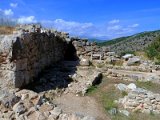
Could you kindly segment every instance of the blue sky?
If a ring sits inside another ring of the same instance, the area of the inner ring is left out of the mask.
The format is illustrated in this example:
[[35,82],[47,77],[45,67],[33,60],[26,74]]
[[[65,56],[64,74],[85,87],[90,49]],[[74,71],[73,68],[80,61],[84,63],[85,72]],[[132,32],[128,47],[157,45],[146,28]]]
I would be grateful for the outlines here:
[[0,0],[0,11],[4,16],[9,17],[15,19],[20,23],[29,23],[40,22],[44,26],[57,29],[61,31],[65,31],[70,33],[71,35],[87,37],[93,38],[108,39],[134,34],[140,32],[160,29],[160,0],[103,0]]

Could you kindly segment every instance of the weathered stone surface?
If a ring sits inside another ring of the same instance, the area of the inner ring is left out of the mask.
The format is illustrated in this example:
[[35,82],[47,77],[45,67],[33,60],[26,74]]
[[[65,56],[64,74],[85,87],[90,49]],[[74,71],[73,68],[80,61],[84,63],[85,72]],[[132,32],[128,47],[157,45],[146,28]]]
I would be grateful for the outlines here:
[[118,111],[117,110],[116,108],[113,108],[107,112],[109,112],[109,114],[114,115],[116,115]]
[[128,59],[133,57],[135,55],[131,54],[127,54],[121,57],[124,59]]
[[145,89],[140,88],[136,88],[134,85],[133,90],[131,88],[128,92],[128,95],[121,99],[119,99],[119,103],[122,104],[125,109],[130,109],[134,112],[135,111],[140,111],[146,113],[150,113],[154,111],[156,115],[157,114],[160,112],[159,100],[160,94],[156,94],[150,91],[145,90]]
[[44,104],[40,106],[39,111],[42,112],[50,111],[50,113],[53,108],[55,109],[52,105]]
[[125,84],[123,84],[121,83],[115,86],[121,91],[126,91],[127,87]]
[[17,103],[13,106],[13,110],[16,114],[20,114],[19,115],[24,113],[25,111],[26,113],[26,109],[23,102],[19,102]]
[[127,87],[128,89],[133,90],[137,88],[135,84],[134,83],[130,83]]
[[132,57],[134,58],[129,58],[128,62],[127,60],[127,65],[129,65],[130,66],[135,64],[136,63],[140,63],[140,61],[141,61],[139,57]]
[[57,119],[62,112],[62,111],[59,107],[55,107],[52,111],[50,111],[51,114],[54,119]]
[[1,93],[0,98],[0,101],[3,106],[7,108],[11,108],[21,99],[14,94],[6,92],[7,91],[0,91],[1,92],[4,94],[2,95]]
[[4,87],[22,87],[32,82],[33,78],[33,77],[37,77],[37,76],[43,69],[51,64],[61,60],[64,58],[65,50],[67,44],[62,34],[56,36],[52,33],[50,34],[34,32],[35,33],[26,33],[20,32],[15,34],[9,35],[1,35],[0,46],[0,65],[1,65],[0,69],[1,77],[5,82],[0,81],[0,85]]
[[87,59],[82,58],[80,62],[80,65],[83,66],[89,66],[90,65],[90,61]]
[[127,110],[120,110],[118,111],[128,117],[130,114]]

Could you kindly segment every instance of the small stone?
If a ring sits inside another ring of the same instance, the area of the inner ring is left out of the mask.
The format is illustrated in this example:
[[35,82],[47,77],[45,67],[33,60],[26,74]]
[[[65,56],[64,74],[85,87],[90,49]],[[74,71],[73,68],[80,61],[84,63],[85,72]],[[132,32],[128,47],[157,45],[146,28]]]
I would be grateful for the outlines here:
[[121,84],[117,84],[116,87],[117,88],[121,91],[126,91],[127,86],[125,84],[119,83]]
[[145,105],[141,104],[140,105],[136,107],[133,111],[133,112],[141,110],[145,107],[143,106]]
[[16,103],[13,107],[13,110],[14,112],[19,114],[19,115],[24,113],[25,111],[26,113],[26,109],[23,103],[21,102]]
[[137,88],[135,84],[133,83],[131,83],[126,87],[131,90],[135,90]]
[[157,105],[156,107],[159,111],[160,109],[160,105]]
[[135,99],[136,98],[136,94],[130,93],[128,95],[129,100],[130,99]]
[[42,97],[41,96],[37,96],[30,99],[30,101],[36,106],[37,105],[41,105],[42,103]]
[[153,114],[158,114],[156,115],[160,114],[160,111],[158,110],[153,110],[153,112],[152,110]]
[[160,95],[156,97],[156,101],[160,102]]
[[90,65],[90,61],[87,59],[82,58],[80,62],[80,65],[83,66],[89,66]]
[[[52,115],[49,115],[48,119],[46,120],[58,120],[54,118],[56,116]],[[66,118],[66,120],[67,120],[67,119]]]
[[113,108],[107,112],[112,115],[116,115],[117,113],[117,109],[116,108]]
[[156,103],[156,100],[154,99],[152,100],[151,101],[152,104]]
[[153,93],[149,92],[148,91],[148,95],[147,93],[149,99],[151,100],[155,99],[155,97]]
[[39,112],[38,119],[39,120],[46,120],[47,118],[44,114],[44,113]]
[[130,114],[127,110],[119,110],[119,112],[128,117]]
[[55,118],[53,119],[57,119],[60,114],[62,113],[62,109],[58,108],[60,107],[55,107],[51,112],[50,110],[51,115]]
[[30,96],[27,94],[22,94],[21,96],[21,100],[24,100],[28,98]]
[[50,111],[54,108],[53,107],[52,105],[44,104],[40,106],[39,109],[40,112]]

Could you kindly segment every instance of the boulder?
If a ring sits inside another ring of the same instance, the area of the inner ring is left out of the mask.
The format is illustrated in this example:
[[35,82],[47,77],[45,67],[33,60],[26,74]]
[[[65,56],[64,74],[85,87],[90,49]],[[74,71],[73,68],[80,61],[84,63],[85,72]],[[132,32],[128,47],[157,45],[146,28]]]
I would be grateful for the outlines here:
[[89,66],[90,64],[90,63],[89,59],[86,59],[82,58],[80,62],[80,65],[83,66]]
[[121,91],[126,91],[127,87],[125,84],[119,83],[121,84],[116,85],[116,89],[117,88]]
[[138,87],[133,83],[131,83],[126,87],[131,90],[134,90]]
[[37,97],[39,95],[37,93],[30,90],[29,90],[24,89],[20,91],[15,93],[16,95],[17,96],[22,98],[20,99],[29,99],[29,100]]
[[127,60],[127,64],[128,66],[135,65],[136,63],[140,63],[141,61],[142,60],[138,57],[132,57],[134,58],[129,58],[128,62]]
[[119,112],[128,117],[130,114],[127,110],[119,110]]
[[131,54],[127,54],[121,57],[126,60],[133,57],[135,55]]
[[116,55],[115,52],[107,52],[107,56],[115,56]]

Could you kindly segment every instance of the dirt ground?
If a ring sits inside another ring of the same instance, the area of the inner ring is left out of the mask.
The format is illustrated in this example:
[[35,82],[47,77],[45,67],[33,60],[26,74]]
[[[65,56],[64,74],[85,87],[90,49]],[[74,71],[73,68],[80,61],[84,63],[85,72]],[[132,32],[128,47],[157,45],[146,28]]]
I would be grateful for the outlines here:
[[68,95],[63,95],[60,97],[55,98],[56,105],[57,104],[62,108],[64,112],[71,113],[71,112],[74,113],[82,115],[90,116],[94,117],[98,120],[110,120],[110,118],[106,115],[104,109],[103,111],[103,107],[99,104],[98,103],[93,97],[88,96],[80,97],[82,96],[77,96],[70,94],[66,94]]

